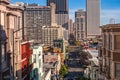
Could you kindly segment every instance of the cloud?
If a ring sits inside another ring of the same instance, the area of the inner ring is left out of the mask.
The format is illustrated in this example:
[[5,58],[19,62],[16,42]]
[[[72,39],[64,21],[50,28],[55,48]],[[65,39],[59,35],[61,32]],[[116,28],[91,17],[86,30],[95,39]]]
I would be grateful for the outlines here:
[[113,9],[115,10],[112,9],[110,10],[101,10],[101,25],[108,24],[110,23],[110,19],[112,19],[112,17],[115,21],[115,23],[120,23],[120,9]]
[[[101,23],[100,21],[101,25],[109,24],[110,23],[110,19],[113,18],[115,21],[115,23],[120,23],[120,9],[108,9],[110,10],[106,9],[102,9],[104,10],[101,10],[100,17],[101,15]],[[73,19],[74,22],[75,16],[75,11],[79,10],[77,9],[71,9],[70,12],[70,18]],[[80,8],[83,9],[85,8]]]
[[102,10],[101,13],[101,18],[111,18],[109,17],[113,18],[117,18],[120,17],[120,9],[116,10]]

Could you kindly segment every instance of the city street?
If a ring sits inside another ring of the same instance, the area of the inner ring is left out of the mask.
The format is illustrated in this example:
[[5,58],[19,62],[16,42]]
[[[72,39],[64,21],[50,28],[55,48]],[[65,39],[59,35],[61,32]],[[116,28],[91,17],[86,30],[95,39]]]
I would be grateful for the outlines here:
[[[70,50],[69,55],[68,53],[69,58],[67,62],[68,68],[68,74],[65,80],[74,80],[80,76],[84,76],[83,75],[84,68],[83,70],[82,65],[80,61],[80,55],[78,51],[76,51],[80,48],[78,47],[71,47]],[[71,51],[72,51],[72,52],[71,53]]]

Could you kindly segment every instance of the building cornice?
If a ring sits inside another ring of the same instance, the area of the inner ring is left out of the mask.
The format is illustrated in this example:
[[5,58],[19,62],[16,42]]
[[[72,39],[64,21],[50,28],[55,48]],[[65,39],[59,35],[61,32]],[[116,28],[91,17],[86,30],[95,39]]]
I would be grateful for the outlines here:
[[0,0],[0,4],[5,4],[6,5],[10,4],[10,0]]
[[7,5],[7,8],[11,11],[17,11],[21,12],[23,10],[22,7],[18,6]]
[[101,28],[103,32],[120,32],[120,24],[110,24],[101,26],[99,27]]

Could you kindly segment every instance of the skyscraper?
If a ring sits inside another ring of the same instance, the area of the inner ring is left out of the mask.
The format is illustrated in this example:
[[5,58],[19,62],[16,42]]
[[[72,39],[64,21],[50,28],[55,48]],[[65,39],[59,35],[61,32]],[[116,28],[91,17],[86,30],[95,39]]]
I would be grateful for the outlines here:
[[50,6],[50,3],[52,3],[56,4],[56,14],[66,14],[64,13],[68,14],[68,0],[47,0],[47,6]]
[[52,9],[55,9],[55,5],[53,4],[50,5],[52,6],[39,6],[35,4],[30,4],[32,5],[28,4],[30,5],[26,5],[24,9],[23,15],[24,19],[24,28],[25,26],[24,31],[24,36],[27,36],[27,40],[33,40],[38,43],[39,43],[43,42],[41,41],[42,39],[42,26],[50,26],[55,24],[55,18],[54,20],[55,16],[55,10]]
[[73,20],[71,19],[69,19],[69,24],[68,31],[69,35],[72,34],[73,34]]
[[87,0],[87,6],[86,4],[87,8],[86,6],[87,14],[87,38],[95,38],[95,36],[100,35],[100,28],[99,30],[100,22],[100,0]]
[[45,45],[52,46],[53,45],[53,41],[59,39],[59,38],[63,38],[63,30],[62,26],[57,25],[55,26],[43,26],[42,29],[42,43]]
[[56,22],[58,25],[62,25],[64,28],[68,29],[69,13],[68,4],[68,0],[47,0],[47,6],[51,5],[50,4],[50,3],[54,3],[56,6]]
[[75,16],[76,30],[76,39],[79,40],[85,38],[86,38],[86,18],[85,20],[86,16],[86,11],[85,11],[81,9],[75,12]]

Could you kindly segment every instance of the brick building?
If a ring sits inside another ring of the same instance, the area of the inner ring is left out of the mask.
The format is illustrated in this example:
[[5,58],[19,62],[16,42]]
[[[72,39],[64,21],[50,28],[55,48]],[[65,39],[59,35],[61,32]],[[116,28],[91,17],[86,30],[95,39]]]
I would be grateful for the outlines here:
[[[4,46],[5,52],[5,54],[6,58],[3,64],[4,68],[5,68],[5,71],[9,69],[8,73],[3,73],[2,76],[2,80],[6,79],[9,80],[10,78],[13,79],[13,78],[20,79],[21,75],[17,75],[20,73],[17,71],[21,69],[20,62],[21,59],[20,54],[20,42],[22,38],[22,34],[21,36],[22,32],[21,34],[22,31],[18,31],[14,33],[14,38],[13,36],[13,32],[21,28],[22,24],[21,26],[21,19],[22,13],[21,15],[22,10],[19,5],[15,4],[15,5],[10,3],[10,0],[0,0],[0,28],[1,28],[5,31],[7,38],[6,43],[7,43],[5,47]],[[13,44],[15,44],[14,46],[13,48]],[[7,56],[8,54],[9,56],[9,57]],[[3,70],[4,72],[4,69],[2,69]],[[14,51],[14,55],[13,53]],[[4,75],[6,76],[3,76]]]
[[120,80],[120,24],[110,24],[102,26],[101,25],[102,35],[103,36],[101,45],[99,47],[99,59],[100,63],[99,65],[100,75],[101,75],[103,76],[99,78],[102,78],[104,80]]
[[30,43],[31,42],[25,41],[27,42],[23,42],[21,45],[21,52],[22,50],[21,56],[21,60],[22,72],[21,70],[22,78],[20,79],[25,80],[30,80],[30,74],[32,71],[33,66],[32,59],[33,49],[29,47],[31,46]]

